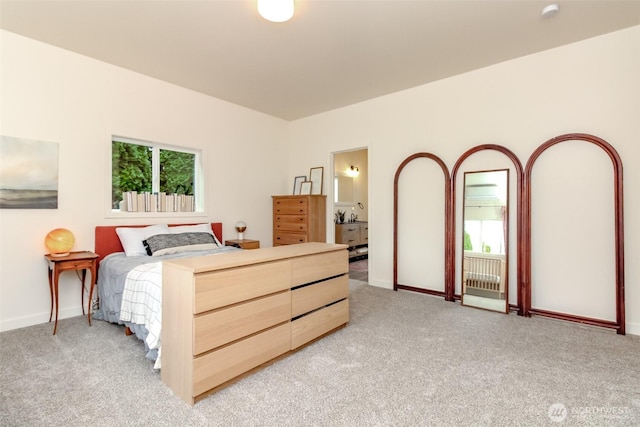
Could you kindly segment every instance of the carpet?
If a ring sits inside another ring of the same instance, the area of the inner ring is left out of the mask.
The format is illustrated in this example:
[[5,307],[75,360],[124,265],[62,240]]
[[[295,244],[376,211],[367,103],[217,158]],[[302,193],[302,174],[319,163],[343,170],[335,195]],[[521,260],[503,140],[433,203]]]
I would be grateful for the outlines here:
[[430,296],[369,286],[364,282],[350,280],[350,322],[346,327],[208,397],[190,407],[175,396],[145,358],[143,342],[124,335],[122,327],[95,320],[89,328],[85,317],[79,316],[60,320],[55,337],[50,323],[0,333],[0,426],[115,426],[294,427],[533,426],[640,426],[640,337],[616,335],[613,331],[537,317],[527,318],[465,307]]

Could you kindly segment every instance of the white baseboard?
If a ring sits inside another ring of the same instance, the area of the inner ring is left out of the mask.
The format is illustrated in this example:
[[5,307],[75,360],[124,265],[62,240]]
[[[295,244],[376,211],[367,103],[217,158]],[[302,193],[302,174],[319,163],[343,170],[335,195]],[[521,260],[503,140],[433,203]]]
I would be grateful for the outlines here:
[[640,336],[640,323],[635,323],[627,322],[625,326],[626,328],[626,334],[634,335],[636,336]]
[[[631,335],[640,336],[640,323],[634,322],[626,322],[625,328],[627,335]],[[392,282],[384,281],[380,281],[373,279],[370,276],[369,281],[369,285],[375,286],[380,288],[393,289],[393,285]]]
[[392,282],[384,281],[379,281],[371,278],[371,274],[369,271],[369,277],[368,284],[372,286],[389,289],[393,289],[393,284]]
[[[33,315],[5,320],[0,323],[0,332],[7,331],[40,324],[48,323],[49,319],[49,312],[42,312]],[[77,305],[77,306],[61,309],[58,316],[58,320],[82,315],[82,309],[81,305]],[[52,319],[51,323],[52,333],[53,331],[53,327],[54,319]]]

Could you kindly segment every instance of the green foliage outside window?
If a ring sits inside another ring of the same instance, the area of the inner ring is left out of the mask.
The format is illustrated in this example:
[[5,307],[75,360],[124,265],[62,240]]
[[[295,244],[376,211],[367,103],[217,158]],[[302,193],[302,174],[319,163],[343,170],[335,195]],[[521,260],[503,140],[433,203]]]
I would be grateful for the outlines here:
[[195,169],[195,154],[164,149],[159,149],[159,181],[154,190],[152,169],[154,147],[113,140],[112,145],[112,209],[119,209],[119,204],[122,199],[122,193],[127,191],[148,192],[157,191],[161,192],[194,195]]
[[175,193],[189,195],[193,195],[194,179],[194,171],[195,155],[190,153],[179,152],[167,150],[160,150],[160,192]]
[[471,238],[469,234],[465,231],[464,234],[464,250],[467,251],[471,251],[473,250]]
[[121,142],[117,141],[113,141],[112,146],[112,193],[113,209],[119,209],[119,203],[122,199],[122,193],[128,191],[152,192],[152,152],[151,147]]

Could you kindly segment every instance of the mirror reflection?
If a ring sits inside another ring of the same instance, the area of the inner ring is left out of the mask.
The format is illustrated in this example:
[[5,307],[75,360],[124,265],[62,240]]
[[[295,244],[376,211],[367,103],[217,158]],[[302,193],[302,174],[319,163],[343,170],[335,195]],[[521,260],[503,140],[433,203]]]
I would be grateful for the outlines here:
[[489,171],[466,172],[464,176],[463,233],[462,299],[462,305],[508,313],[508,247],[508,169]]
[[334,177],[335,186],[334,190],[335,198],[334,202],[339,203],[347,203],[351,204],[354,203],[354,182],[352,177],[346,176],[338,175]]

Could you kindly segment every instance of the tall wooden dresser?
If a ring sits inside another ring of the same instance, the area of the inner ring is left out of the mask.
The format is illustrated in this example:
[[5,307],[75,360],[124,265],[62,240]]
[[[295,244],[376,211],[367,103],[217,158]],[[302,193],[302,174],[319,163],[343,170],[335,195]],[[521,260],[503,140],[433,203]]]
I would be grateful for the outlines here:
[[296,195],[294,196],[272,196],[273,202],[273,246],[287,245],[310,242],[326,242],[326,196],[322,195]]

